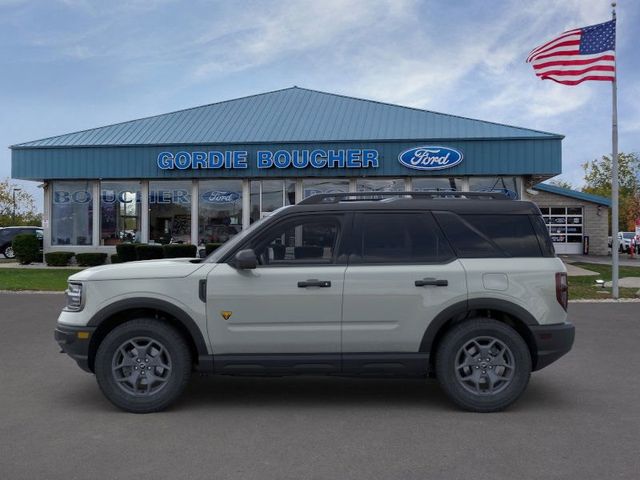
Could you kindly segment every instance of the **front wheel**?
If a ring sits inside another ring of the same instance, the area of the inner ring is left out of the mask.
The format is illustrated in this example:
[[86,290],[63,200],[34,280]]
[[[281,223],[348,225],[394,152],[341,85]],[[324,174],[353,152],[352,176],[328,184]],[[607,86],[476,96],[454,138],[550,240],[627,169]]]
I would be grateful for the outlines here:
[[522,338],[513,328],[496,320],[482,318],[465,321],[455,326],[447,333],[438,349],[436,359],[436,372],[440,385],[450,398],[459,406],[469,411],[482,412],[490,412],[502,410],[514,403],[526,389],[532,368],[531,356],[528,347]]
[[98,384],[105,396],[115,405],[124,410],[135,413],[148,413],[163,410],[176,400],[186,386],[190,377],[192,363],[188,346],[180,333],[167,324],[151,319],[135,319],[118,326],[107,335],[101,343],[96,354],[95,363],[95,372]]
[[15,258],[15,253],[13,249],[11,244],[8,245],[3,248],[2,252],[3,254],[6,258],[11,259]]

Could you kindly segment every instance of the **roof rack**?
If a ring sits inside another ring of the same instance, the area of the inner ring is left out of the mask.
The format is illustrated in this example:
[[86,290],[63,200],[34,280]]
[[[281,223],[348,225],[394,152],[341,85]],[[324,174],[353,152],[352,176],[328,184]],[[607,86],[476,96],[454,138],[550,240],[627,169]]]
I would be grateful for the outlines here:
[[471,192],[449,191],[434,191],[421,191],[417,192],[411,191],[371,192],[328,193],[315,194],[304,199],[297,205],[324,204],[337,203],[343,201],[373,201],[390,200],[390,197],[409,197],[413,199],[432,199],[447,198],[493,200],[508,200],[509,198],[504,193],[498,192]]

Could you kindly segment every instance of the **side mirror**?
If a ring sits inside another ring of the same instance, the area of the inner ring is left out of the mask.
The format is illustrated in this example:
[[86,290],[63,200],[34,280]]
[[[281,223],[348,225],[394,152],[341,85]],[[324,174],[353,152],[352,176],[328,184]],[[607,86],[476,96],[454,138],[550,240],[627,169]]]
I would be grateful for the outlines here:
[[237,269],[255,269],[257,266],[257,258],[255,253],[253,249],[244,249],[246,250],[241,250],[236,253],[235,258],[234,264]]

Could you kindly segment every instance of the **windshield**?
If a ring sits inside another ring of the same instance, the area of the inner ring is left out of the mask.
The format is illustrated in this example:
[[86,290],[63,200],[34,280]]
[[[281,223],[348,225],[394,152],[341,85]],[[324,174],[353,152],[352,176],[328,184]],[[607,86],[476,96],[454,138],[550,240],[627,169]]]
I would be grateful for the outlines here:
[[263,218],[255,222],[248,228],[240,232],[210,254],[205,260],[207,263],[216,263],[238,244],[243,241],[250,233],[263,224],[270,217],[263,217]]
[[630,239],[634,237],[635,235],[635,233],[633,232],[623,232],[622,234],[624,239]]

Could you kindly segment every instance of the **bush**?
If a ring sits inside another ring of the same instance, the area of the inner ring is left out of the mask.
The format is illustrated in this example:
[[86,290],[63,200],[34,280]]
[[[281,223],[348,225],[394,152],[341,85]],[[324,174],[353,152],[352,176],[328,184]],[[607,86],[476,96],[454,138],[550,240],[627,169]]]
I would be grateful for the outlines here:
[[124,243],[116,246],[116,249],[119,260],[124,263],[124,262],[135,261],[137,260],[136,248],[138,245],[130,243]]
[[105,253],[76,253],[76,259],[79,266],[95,266],[102,265],[106,262],[107,254]]
[[210,254],[222,245],[222,243],[207,243],[205,246],[205,252],[207,256]]
[[136,250],[137,260],[163,259],[163,247],[159,245],[137,245]]
[[164,258],[176,258],[189,257],[194,258],[197,254],[197,246],[189,244],[168,244],[162,246]]
[[40,259],[41,261],[39,241],[36,236],[32,234],[20,234],[15,236],[12,242],[12,247],[19,263],[24,265],[29,264]]
[[122,263],[122,262],[117,254],[113,254],[110,256],[110,260],[111,264],[115,264]]
[[74,252],[49,252],[45,254],[45,260],[48,266],[67,266],[74,255]]

